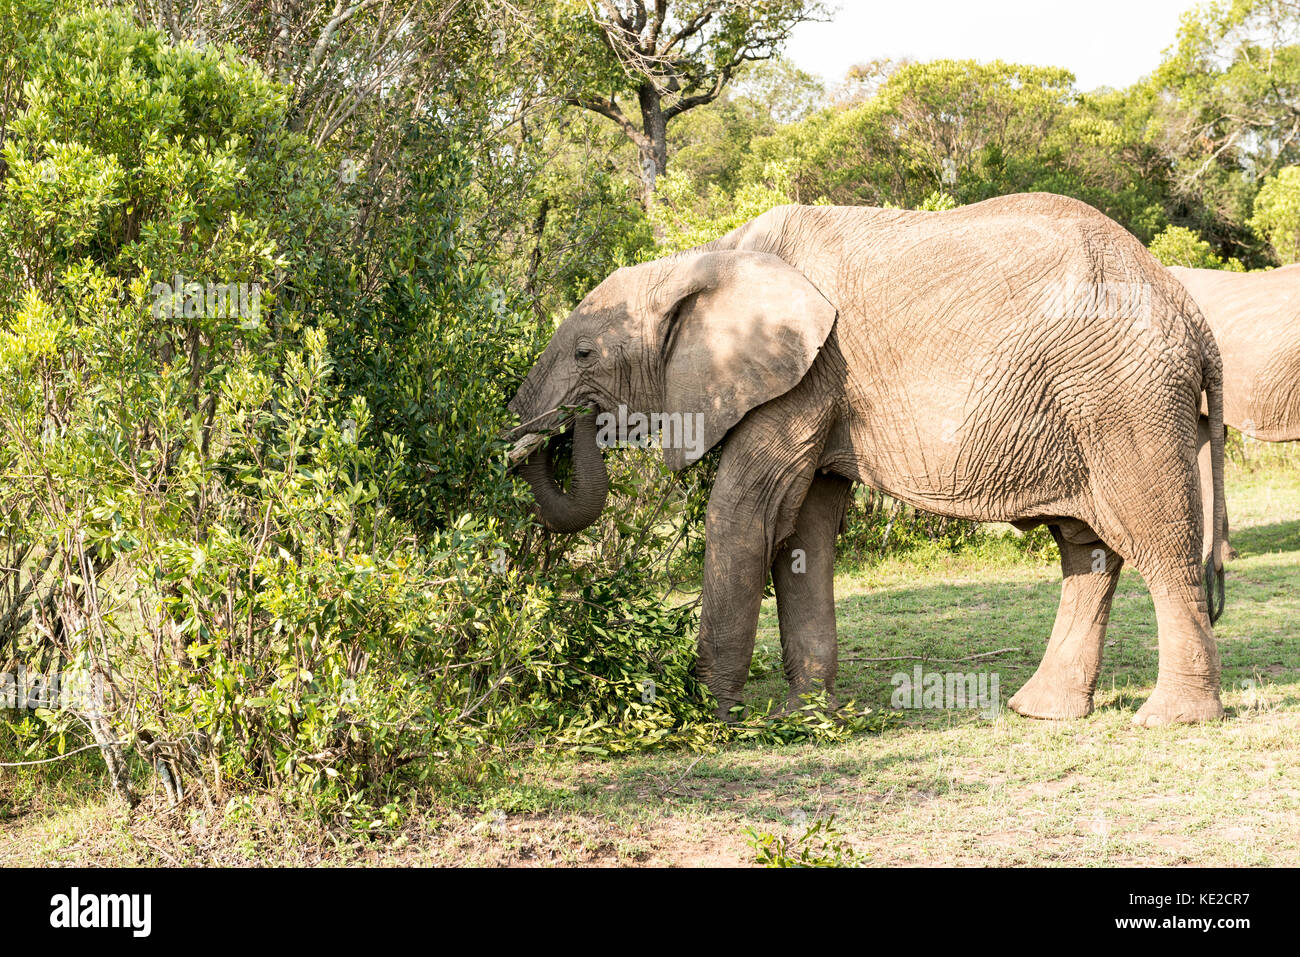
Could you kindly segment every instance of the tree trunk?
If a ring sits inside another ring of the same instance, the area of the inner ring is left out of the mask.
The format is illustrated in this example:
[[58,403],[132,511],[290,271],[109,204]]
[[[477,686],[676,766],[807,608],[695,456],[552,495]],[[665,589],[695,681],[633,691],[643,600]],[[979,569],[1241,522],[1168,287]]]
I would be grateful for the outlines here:
[[641,201],[644,208],[649,209],[653,202],[658,177],[665,173],[667,164],[666,119],[663,112],[661,95],[651,82],[647,81],[638,88],[638,97],[642,118],[643,135],[637,142],[639,153],[639,167],[642,188]]

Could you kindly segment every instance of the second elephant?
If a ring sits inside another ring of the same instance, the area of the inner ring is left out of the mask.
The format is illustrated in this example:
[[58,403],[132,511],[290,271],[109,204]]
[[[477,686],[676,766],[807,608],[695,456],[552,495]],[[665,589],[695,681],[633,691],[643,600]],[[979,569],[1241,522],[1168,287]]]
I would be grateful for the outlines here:
[[[1261,272],[1247,273],[1178,267],[1168,269],[1194,298],[1216,338],[1224,368],[1224,421],[1252,439],[1271,442],[1300,440],[1300,264]],[[1209,475],[1208,422],[1202,419],[1202,476]],[[1225,512],[1224,527],[1218,530],[1226,556],[1230,554]]]

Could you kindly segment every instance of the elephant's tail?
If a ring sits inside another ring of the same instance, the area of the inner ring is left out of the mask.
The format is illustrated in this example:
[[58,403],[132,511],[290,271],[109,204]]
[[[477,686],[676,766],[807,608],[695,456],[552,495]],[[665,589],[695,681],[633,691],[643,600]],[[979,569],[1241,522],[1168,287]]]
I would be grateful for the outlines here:
[[1223,377],[1221,361],[1215,346],[1205,358],[1203,377],[1203,389],[1206,396],[1213,482],[1213,528],[1210,554],[1205,566],[1205,584],[1211,624],[1217,622],[1223,612],[1225,604],[1225,580],[1224,561],[1229,546],[1225,534],[1227,526],[1224,480],[1224,446],[1225,442]]

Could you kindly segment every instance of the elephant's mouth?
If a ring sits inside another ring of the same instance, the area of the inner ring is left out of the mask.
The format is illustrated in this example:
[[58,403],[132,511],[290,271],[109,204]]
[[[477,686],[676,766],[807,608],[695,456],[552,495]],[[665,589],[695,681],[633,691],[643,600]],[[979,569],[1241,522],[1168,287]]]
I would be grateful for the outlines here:
[[598,412],[592,400],[570,404],[562,404],[525,419],[518,425],[501,433],[501,438],[513,444],[507,454],[509,469],[514,470],[551,440],[572,434],[575,422],[581,412]]

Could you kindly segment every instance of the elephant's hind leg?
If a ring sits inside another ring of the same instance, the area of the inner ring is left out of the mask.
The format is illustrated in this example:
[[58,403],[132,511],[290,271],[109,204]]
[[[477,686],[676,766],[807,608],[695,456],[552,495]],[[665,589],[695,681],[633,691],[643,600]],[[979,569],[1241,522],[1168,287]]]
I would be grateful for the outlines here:
[[1220,697],[1220,657],[1210,622],[1206,599],[1200,577],[1201,566],[1186,567],[1176,578],[1157,571],[1146,577],[1153,599],[1158,620],[1159,652],[1158,678],[1154,692],[1133,717],[1133,724],[1146,727],[1221,719],[1224,715]]
[[833,587],[835,546],[851,489],[849,480],[828,474],[818,474],[813,480],[798,515],[794,532],[777,551],[771,569],[777,601],[784,670],[789,686],[790,705],[797,708],[800,695],[823,688],[829,693],[833,688],[837,667],[837,638]]
[[[1134,716],[1133,723],[1144,727],[1219,719],[1224,715],[1219,695],[1220,659],[1208,611],[1201,554],[1202,520],[1198,481],[1180,486],[1176,479],[1168,478],[1155,484],[1146,501],[1118,499],[1117,522],[1110,532],[1110,540],[1115,541],[1145,580],[1153,599],[1158,625],[1159,664],[1155,691]],[[1143,530],[1144,534],[1119,546],[1124,527]],[[1104,537],[1108,530],[1098,529]]]
[[1056,524],[1050,530],[1060,550],[1063,579],[1061,601],[1046,652],[1035,674],[1009,701],[1009,707],[1023,716],[1047,719],[1073,719],[1088,715],[1093,709],[1093,697],[1100,669],[1104,639],[1114,593],[1123,563],[1122,558],[1100,541],[1080,545],[1067,541]]

